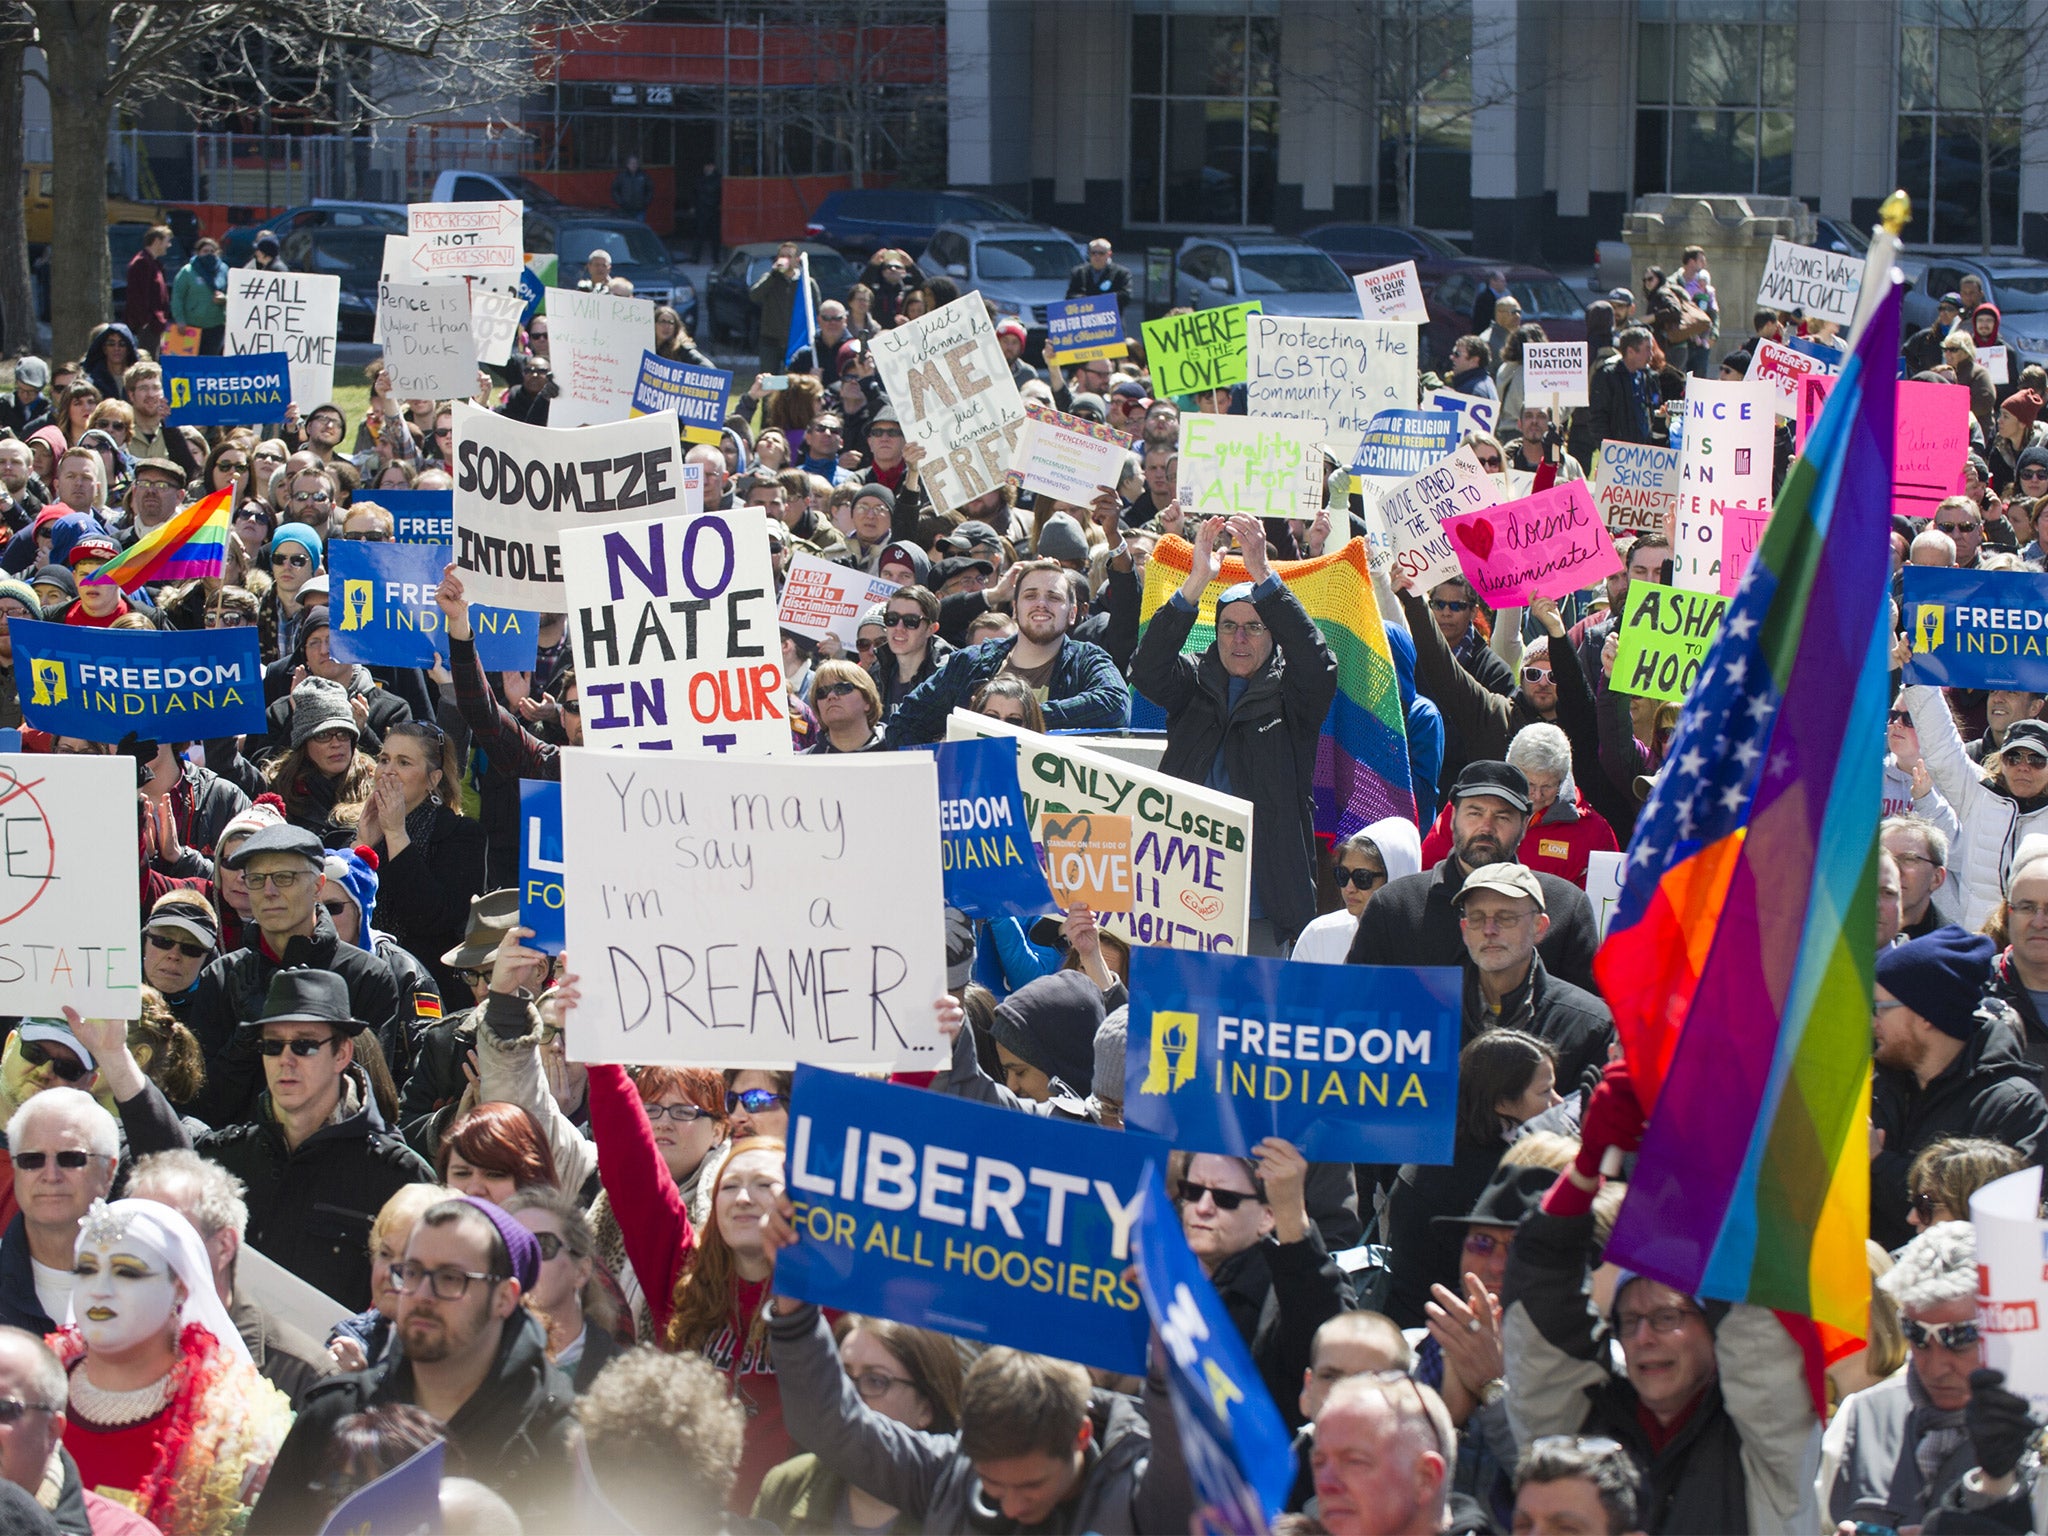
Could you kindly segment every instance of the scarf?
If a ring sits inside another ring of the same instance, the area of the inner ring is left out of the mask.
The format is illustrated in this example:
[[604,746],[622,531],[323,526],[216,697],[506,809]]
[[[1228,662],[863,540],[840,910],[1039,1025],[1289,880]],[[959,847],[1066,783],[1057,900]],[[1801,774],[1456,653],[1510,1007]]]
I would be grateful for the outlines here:
[[404,823],[407,836],[410,841],[420,846],[423,852],[427,849],[440,805],[439,800],[431,794],[406,816]]
[[1945,1460],[1967,1437],[1964,1409],[1944,1410],[1936,1407],[1928,1397],[1916,1372],[1908,1370],[1906,1374],[1908,1395],[1912,1405],[1907,1424],[1907,1435],[1924,1488],[1933,1490],[1937,1476]]

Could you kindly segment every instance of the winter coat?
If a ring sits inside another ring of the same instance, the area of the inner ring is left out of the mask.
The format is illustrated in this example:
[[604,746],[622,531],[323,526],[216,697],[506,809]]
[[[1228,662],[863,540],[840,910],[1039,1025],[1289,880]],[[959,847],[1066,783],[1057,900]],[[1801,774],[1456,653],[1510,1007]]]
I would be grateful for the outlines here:
[[[1463,966],[1467,956],[1454,900],[1467,874],[1453,856],[1429,871],[1391,881],[1380,888],[1362,915],[1346,963],[1403,966],[1432,965]],[[1586,991],[1597,990],[1591,963],[1599,941],[1591,905],[1583,890],[1557,877],[1538,871],[1536,877],[1543,887],[1551,929],[1537,948],[1547,973]]]
[[1311,1223],[1305,1236],[1288,1244],[1266,1238],[1222,1261],[1210,1277],[1220,1300],[1230,1315],[1289,1430],[1303,1423],[1298,1403],[1302,1380],[1311,1366],[1314,1335],[1323,1322],[1355,1305],[1351,1285],[1327,1252],[1317,1228]]
[[[402,853],[381,856],[377,925],[428,968],[444,995],[467,996],[467,988],[441,957],[461,944],[467,925],[471,898],[485,891],[486,835],[479,823],[442,804],[433,806],[425,837],[415,834]],[[418,809],[408,819],[408,825],[421,818]]]
[[[797,296],[800,268],[794,268],[787,272],[777,270],[772,264],[749,289],[749,299],[759,310],[759,351],[761,372],[782,373]],[[807,301],[814,315],[818,303],[816,281],[808,282]]]
[[2039,1068],[2048,1069],[2048,1022],[2043,1019],[2014,965],[2012,949],[2008,947],[1995,959],[1991,980],[1985,990],[1986,997],[2004,1003],[2013,1010],[2022,1030],[2024,1055]]
[[[1588,383],[1588,406],[1574,411],[1568,441],[1569,452],[1590,475],[1599,445],[1609,439],[1629,443],[1654,441],[1654,431],[1639,423],[1634,392],[1634,378],[1618,354],[1594,369]],[[1644,403],[1643,418],[1651,423],[1659,398],[1652,383]]]
[[1563,1095],[1598,1077],[1616,1035],[1611,1012],[1599,995],[1548,975],[1540,951],[1532,960],[1530,973],[1523,983],[1503,998],[1498,1012],[1489,1007],[1479,983],[1477,969],[1466,965],[1462,1004],[1462,1047],[1493,1028],[1512,1028],[1541,1038],[1553,1048],[1558,1091]]
[[1436,1218],[1466,1216],[1486,1188],[1508,1145],[1501,1136],[1481,1143],[1461,1135],[1455,1141],[1449,1165],[1402,1165],[1389,1195],[1386,1218],[1391,1273],[1384,1311],[1401,1328],[1418,1328],[1426,1326],[1425,1304],[1431,1299],[1430,1285],[1441,1283],[1461,1293],[1460,1262],[1465,1228]]
[[885,723],[892,722],[897,709],[905,698],[934,674],[942,662],[955,651],[956,647],[934,633],[928,641],[924,655],[913,679],[908,684],[901,682],[894,652],[888,649],[885,639],[867,668],[868,675],[875,684],[883,702]]
[[1917,1422],[1909,1384],[1910,1367],[1843,1399],[1828,1434],[1831,1441],[1840,1435],[1841,1451],[1832,1485],[1822,1490],[1824,1511],[1830,1522],[1866,1522],[1896,1528],[1923,1523],[1924,1517],[1977,1463],[1976,1449],[1965,1434],[1940,1463],[1931,1482],[1923,1476],[1915,1452],[1924,1431]]
[[1338,686],[1338,660],[1297,598],[1270,575],[1254,592],[1254,607],[1271,633],[1273,652],[1259,672],[1249,679],[1233,710],[1228,676],[1215,643],[1196,657],[1180,650],[1198,615],[1177,593],[1156,611],[1133,659],[1132,684],[1167,714],[1167,742],[1159,771],[1198,785],[1208,783],[1220,754],[1231,791],[1253,803],[1253,878],[1260,905],[1281,938],[1293,938],[1316,916],[1313,777],[1321,729]]
[[[402,1086],[399,1109],[399,1129],[407,1142],[424,1159],[432,1163],[437,1155],[441,1137],[463,1108],[468,1081],[463,1066],[469,1051],[479,1047],[480,1012],[474,1008],[452,1013],[420,1034],[411,1071]],[[459,996],[470,995],[466,987]]]
[[[1115,730],[1127,723],[1129,688],[1108,654],[1100,647],[1066,638],[1055,658],[1043,708],[1048,731],[1093,728]],[[893,745],[899,748],[922,746],[944,739],[947,718],[954,707],[964,707],[977,687],[999,673],[1021,637],[1015,634],[957,650],[944,659],[934,674],[903,699],[892,722]]]
[[[1527,867],[1553,874],[1584,889],[1590,853],[1597,851],[1619,852],[1614,830],[1588,802],[1582,790],[1569,797],[1561,792],[1540,821],[1532,821],[1518,848],[1516,858]],[[1452,852],[1452,806],[1446,804],[1422,841],[1423,864],[1433,867]]]
[[0,1325],[20,1328],[41,1337],[55,1330],[62,1322],[48,1317],[36,1289],[24,1217],[17,1211],[0,1237]]
[[1976,931],[2002,898],[2011,860],[2023,836],[2048,829],[2048,797],[2029,809],[1987,784],[1967,758],[1957,726],[1938,689],[1911,684],[1900,690],[1899,705],[1912,712],[1927,772],[1958,818],[1959,834],[1952,844],[1948,865],[1951,884],[1959,887],[1963,900],[1962,927]]

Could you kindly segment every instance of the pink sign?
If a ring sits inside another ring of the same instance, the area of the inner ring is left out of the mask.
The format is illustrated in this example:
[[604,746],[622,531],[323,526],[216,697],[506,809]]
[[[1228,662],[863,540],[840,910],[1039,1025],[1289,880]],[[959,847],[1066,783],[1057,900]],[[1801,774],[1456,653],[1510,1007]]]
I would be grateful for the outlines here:
[[1622,563],[1585,481],[1570,481],[1531,496],[1477,511],[1448,517],[1442,521],[1464,573],[1489,607],[1524,606],[1531,596],[1561,598],[1622,569]]
[[[1898,381],[1893,513],[1924,520],[1932,517],[1939,500],[1964,492],[1969,444],[1969,390],[1963,386],[1929,381]],[[1836,380],[1830,376],[1808,376],[1799,381],[1799,407],[1796,429],[1800,451]]]
[[1723,508],[1723,537],[1726,545],[1720,571],[1721,592],[1724,597],[1734,595],[1757,547],[1762,543],[1771,515],[1771,509]]

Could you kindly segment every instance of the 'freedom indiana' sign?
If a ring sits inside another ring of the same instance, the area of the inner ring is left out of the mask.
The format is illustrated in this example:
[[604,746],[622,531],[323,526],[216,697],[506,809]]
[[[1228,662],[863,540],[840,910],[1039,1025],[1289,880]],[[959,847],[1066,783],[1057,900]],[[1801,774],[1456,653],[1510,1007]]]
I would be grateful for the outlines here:
[[250,628],[164,632],[88,628],[16,619],[8,626],[15,646],[17,676],[25,683],[20,700],[27,724],[56,735],[111,744],[132,733],[167,740],[202,740],[267,730],[257,634]]

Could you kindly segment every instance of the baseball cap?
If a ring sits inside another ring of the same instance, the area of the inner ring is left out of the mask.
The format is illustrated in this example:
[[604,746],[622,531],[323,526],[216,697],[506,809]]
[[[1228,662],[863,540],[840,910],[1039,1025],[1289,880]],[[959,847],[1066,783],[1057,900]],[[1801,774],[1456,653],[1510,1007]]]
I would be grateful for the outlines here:
[[2037,718],[2027,718],[2015,722],[2007,727],[2002,749],[2022,745],[2048,758],[2048,722]]
[[1631,290],[1625,286],[1617,286],[1609,291],[1607,296],[1610,302],[1633,304],[1634,296]]
[[1488,890],[1511,896],[1528,897],[1534,901],[1539,911],[1545,910],[1545,899],[1542,887],[1534,872],[1519,863],[1500,862],[1481,866],[1470,874],[1453,900],[1460,905],[1475,890]]
[[61,1019],[25,1019],[17,1032],[23,1042],[42,1042],[59,1044],[74,1053],[87,1071],[95,1070],[96,1063],[90,1051],[79,1041],[66,1022]]
[[929,574],[933,589],[942,587],[951,580],[972,570],[979,570],[985,577],[994,575],[996,569],[991,562],[969,556],[952,556],[938,563]]
[[1962,302],[1959,292],[1951,291],[1941,295],[1937,302],[1937,307],[1949,307],[1961,312]]
[[1146,398],[1145,387],[1136,379],[1125,379],[1114,385],[1110,391],[1111,396],[1142,400]]
[[1497,760],[1479,760],[1468,763],[1460,772],[1450,793],[1453,803],[1467,797],[1485,795],[1500,798],[1526,814],[1531,808],[1530,790],[1527,779],[1521,770],[1506,762]]
[[194,893],[182,890],[167,892],[156,902],[143,926],[143,932],[180,932],[211,949],[217,945],[219,936],[218,923],[211,909],[202,898],[194,899]]

